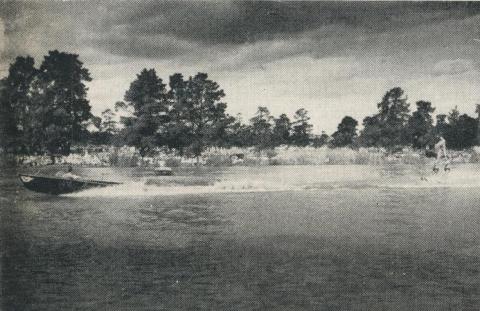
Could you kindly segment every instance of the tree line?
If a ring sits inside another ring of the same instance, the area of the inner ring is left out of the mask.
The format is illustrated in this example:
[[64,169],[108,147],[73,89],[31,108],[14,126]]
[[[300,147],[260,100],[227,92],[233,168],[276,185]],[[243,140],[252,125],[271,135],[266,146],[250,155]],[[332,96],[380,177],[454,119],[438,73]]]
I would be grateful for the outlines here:
[[[349,116],[343,117],[333,135],[322,132],[319,136],[312,133],[313,127],[307,110],[303,108],[296,110],[292,120],[284,113],[275,118],[266,107],[260,107],[252,118],[244,122],[240,115],[232,116],[227,113],[227,104],[221,100],[226,96],[218,83],[210,79],[205,72],[187,78],[178,73],[171,75],[167,84],[159,77],[154,69],[143,69],[131,83],[122,100],[116,103],[114,108],[105,110],[99,117],[92,114],[85,83],[92,80],[88,70],[79,59],[79,55],[56,51],[49,51],[37,69],[33,57],[19,57],[10,65],[7,77],[0,80],[0,133],[2,149],[12,153],[27,154],[69,154],[74,144],[110,144],[135,146],[142,156],[150,155],[160,148],[168,148],[184,155],[200,156],[205,149],[211,147],[253,147],[259,151],[271,149],[281,145],[322,147],[381,147],[391,151],[408,146],[418,149],[424,149],[433,144],[437,136],[445,137],[448,148],[459,149],[467,148],[480,143],[479,123],[480,115],[480,105],[476,105],[479,116],[475,118],[460,113],[456,107],[450,113],[437,115],[435,123],[433,116],[435,109],[429,101],[421,100],[415,103],[416,108],[412,113],[405,92],[399,87],[388,90],[378,104],[376,113],[363,119],[363,130],[358,130],[358,121]],[[121,119],[117,123],[117,113]]]
[[2,148],[9,152],[25,154],[69,154],[72,144],[84,140],[88,135],[87,126],[92,117],[90,104],[87,98],[87,89],[84,82],[91,81],[90,73],[79,60],[78,55],[60,52],[56,50],[48,52],[40,66],[36,69],[33,57],[18,57],[9,67],[8,76],[0,80],[0,108]]
[[415,149],[422,149],[431,147],[436,141],[439,136],[444,136],[448,148],[460,150],[471,147],[480,143],[479,123],[480,119],[480,105],[476,106],[477,118],[473,118],[466,114],[460,114],[456,106],[447,114],[437,114],[435,125],[432,114],[435,110],[430,101],[420,100],[415,103],[416,109],[410,115],[410,106],[402,88],[396,87],[386,92],[381,101],[377,104],[378,112],[374,115],[365,117],[363,121],[363,129],[358,138],[354,138],[353,143],[362,146],[384,147],[390,150],[409,145]]

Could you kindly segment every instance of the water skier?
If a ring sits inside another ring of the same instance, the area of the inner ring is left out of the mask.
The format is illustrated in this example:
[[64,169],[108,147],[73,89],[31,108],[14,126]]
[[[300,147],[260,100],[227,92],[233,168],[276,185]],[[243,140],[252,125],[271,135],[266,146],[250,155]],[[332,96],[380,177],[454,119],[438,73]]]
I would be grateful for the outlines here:
[[434,145],[435,155],[436,153],[436,159],[434,163],[433,170],[434,173],[438,173],[439,169],[438,167],[439,163],[442,159],[443,158],[445,158],[445,162],[444,171],[450,171],[450,169],[448,166],[450,162],[450,159],[447,153],[446,147],[446,143],[445,139],[441,136],[438,138],[438,142]]

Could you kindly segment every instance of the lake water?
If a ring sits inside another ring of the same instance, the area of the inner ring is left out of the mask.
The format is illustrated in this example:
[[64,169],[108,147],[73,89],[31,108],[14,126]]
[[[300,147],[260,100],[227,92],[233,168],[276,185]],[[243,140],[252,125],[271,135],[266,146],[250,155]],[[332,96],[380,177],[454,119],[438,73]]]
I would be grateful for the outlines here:
[[448,173],[431,176],[426,168],[407,166],[353,166],[241,167],[194,170],[180,170],[175,177],[142,177],[143,173],[110,169],[77,169],[77,173],[93,178],[124,180],[124,185],[59,196],[37,194],[24,189],[18,182],[15,168],[0,171],[1,274],[2,310],[480,310],[480,168],[474,165],[460,165]]

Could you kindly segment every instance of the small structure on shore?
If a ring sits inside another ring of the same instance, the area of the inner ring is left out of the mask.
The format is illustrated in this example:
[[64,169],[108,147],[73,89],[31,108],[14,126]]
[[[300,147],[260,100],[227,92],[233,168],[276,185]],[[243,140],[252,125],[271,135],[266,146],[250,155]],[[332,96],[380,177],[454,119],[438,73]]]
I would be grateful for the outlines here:
[[160,176],[169,176],[173,175],[173,172],[171,168],[169,167],[159,167],[154,169],[155,175]]

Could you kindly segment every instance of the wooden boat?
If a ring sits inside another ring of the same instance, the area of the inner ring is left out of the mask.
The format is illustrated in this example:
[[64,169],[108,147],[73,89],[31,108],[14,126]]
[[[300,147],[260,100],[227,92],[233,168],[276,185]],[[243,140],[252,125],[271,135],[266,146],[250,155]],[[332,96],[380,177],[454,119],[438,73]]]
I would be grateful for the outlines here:
[[57,195],[60,194],[65,194],[79,191],[92,188],[100,187],[104,187],[113,185],[117,185],[122,184],[117,182],[103,181],[79,179],[75,179],[56,177],[43,176],[23,174],[19,174],[19,177],[25,187],[30,190],[37,192]]

